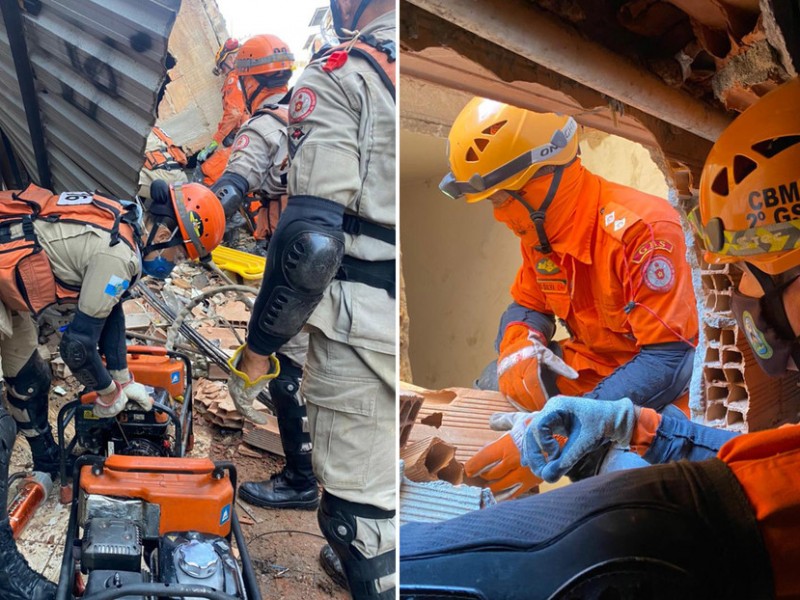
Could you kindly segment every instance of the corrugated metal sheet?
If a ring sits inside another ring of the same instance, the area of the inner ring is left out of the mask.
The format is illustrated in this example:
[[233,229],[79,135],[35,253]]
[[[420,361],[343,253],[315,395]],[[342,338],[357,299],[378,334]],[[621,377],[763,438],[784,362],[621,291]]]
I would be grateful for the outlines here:
[[[165,65],[169,35],[180,7],[180,0],[26,0],[22,5],[23,31],[35,79],[36,92],[44,133],[47,160],[55,190],[96,189],[121,197],[135,194],[147,135],[155,121],[157,94],[166,74]],[[0,124],[33,179],[40,182],[39,173],[7,30],[4,22],[0,30]]]

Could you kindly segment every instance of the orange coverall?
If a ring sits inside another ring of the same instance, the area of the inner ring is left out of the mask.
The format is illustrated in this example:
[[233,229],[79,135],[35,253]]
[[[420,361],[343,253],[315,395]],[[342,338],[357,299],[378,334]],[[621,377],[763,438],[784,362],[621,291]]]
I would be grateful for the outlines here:
[[[244,96],[239,81],[237,70],[233,70],[227,74],[221,90],[223,109],[223,113],[218,125],[217,130],[213,137],[219,146],[223,146],[223,140],[233,132],[235,132],[250,116],[245,104]],[[231,136],[231,144],[233,140],[233,136]]]
[[[553,249],[548,256],[533,248],[539,242],[527,210],[521,203],[513,200],[495,208],[495,217],[506,224],[520,237],[523,263],[510,290],[515,302],[530,309],[560,318],[569,330],[572,339],[562,342],[565,362],[580,372],[577,380],[558,377],[557,384],[561,394],[580,395],[592,390],[602,379],[633,358],[642,346],[677,341],[694,341],[698,333],[698,321],[690,267],[685,257],[686,250],[683,231],[677,211],[663,199],[608,181],[586,170],[578,160],[565,169],[552,206],[547,211],[545,224]],[[553,176],[532,179],[520,192],[535,202],[543,198]]]

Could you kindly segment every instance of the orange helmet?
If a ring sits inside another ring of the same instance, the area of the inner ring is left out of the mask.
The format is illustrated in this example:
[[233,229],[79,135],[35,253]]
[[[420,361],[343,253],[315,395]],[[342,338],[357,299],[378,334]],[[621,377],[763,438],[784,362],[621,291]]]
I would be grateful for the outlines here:
[[218,198],[210,189],[198,183],[170,185],[170,194],[179,230],[182,237],[183,245],[189,257],[193,259],[204,259],[221,243],[225,230],[225,217],[223,208]]
[[706,260],[713,263],[747,261],[772,276],[800,265],[800,127],[800,79],[795,78],[767,94],[735,119],[718,138],[707,158],[700,181],[700,225],[706,248]]
[[483,98],[476,97],[469,102],[455,120],[448,136],[448,152],[451,171],[443,179],[439,187],[444,193],[453,198],[466,198],[466,202],[478,202],[501,190],[517,190],[523,187],[541,167],[564,165],[574,159],[578,151],[577,125],[573,118],[552,113],[538,113]]
[[236,68],[240,76],[259,75],[267,75],[283,71],[291,71],[294,67],[294,56],[290,51],[287,44],[275,35],[263,34],[252,37],[240,47],[236,62]]

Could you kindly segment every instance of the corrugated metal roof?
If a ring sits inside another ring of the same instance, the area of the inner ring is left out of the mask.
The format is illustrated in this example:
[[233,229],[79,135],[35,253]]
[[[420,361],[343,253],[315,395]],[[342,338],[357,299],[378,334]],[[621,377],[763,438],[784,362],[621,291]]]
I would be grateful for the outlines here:
[[[133,195],[137,189],[138,173],[142,165],[146,137],[155,121],[157,93],[166,75],[165,65],[169,35],[180,7],[180,0],[26,0],[22,8],[23,33],[35,79],[36,98],[44,132],[44,144],[55,190],[96,189],[121,197]],[[15,66],[7,29],[4,21],[0,27],[0,124],[33,179],[41,182],[19,82],[20,75]],[[4,17],[18,2],[3,0]]]

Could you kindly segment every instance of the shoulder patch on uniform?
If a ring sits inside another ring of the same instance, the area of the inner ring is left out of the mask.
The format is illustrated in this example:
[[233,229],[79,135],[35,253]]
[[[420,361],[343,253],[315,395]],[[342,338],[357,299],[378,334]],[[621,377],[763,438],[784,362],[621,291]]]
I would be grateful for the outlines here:
[[599,211],[601,220],[604,230],[620,241],[623,239],[625,233],[632,225],[642,219],[632,211],[627,208],[613,202],[609,202],[602,206]]
[[317,101],[317,97],[314,91],[307,87],[303,87],[296,91],[293,95],[290,102],[289,112],[290,122],[295,123],[302,121],[310,115],[315,109]]
[[538,273],[546,275],[551,275],[556,274],[561,272],[560,268],[549,258],[543,258],[538,261],[535,267],[535,269]]
[[646,286],[650,289],[656,292],[665,293],[669,291],[674,287],[675,279],[675,268],[669,257],[659,255],[651,258],[644,267],[643,280]]
[[660,250],[670,253],[672,252],[674,247],[673,244],[665,240],[652,240],[642,244],[634,251],[632,260],[630,261],[634,264],[638,264],[642,262],[649,253]]
[[112,275],[109,280],[104,290],[104,293],[115,298],[121,295],[124,291],[128,289],[130,282],[127,280],[115,275]]
[[249,144],[249,136],[246,134],[240,134],[236,139],[235,143],[232,149],[232,153],[246,148]]

